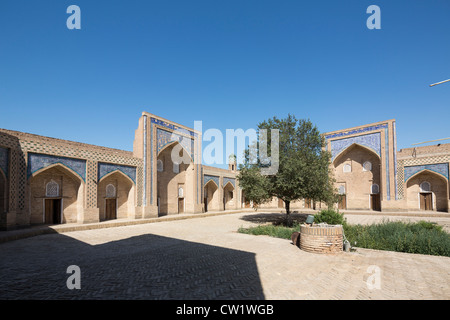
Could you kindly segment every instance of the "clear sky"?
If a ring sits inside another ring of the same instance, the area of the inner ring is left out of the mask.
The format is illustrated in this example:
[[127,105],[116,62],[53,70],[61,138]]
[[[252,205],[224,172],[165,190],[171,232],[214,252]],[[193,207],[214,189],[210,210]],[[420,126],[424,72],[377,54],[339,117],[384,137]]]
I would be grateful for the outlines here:
[[[191,127],[196,120],[203,120],[203,129],[214,128],[220,129],[255,128],[258,123],[273,116],[284,117],[289,113],[301,118],[308,118],[324,132],[396,118],[397,122],[398,149],[410,147],[413,143],[450,137],[450,83],[429,87],[433,83],[450,78],[450,1],[362,0],[301,1],[297,0],[209,0],[173,1],[129,0],[125,1],[43,0],[38,1],[0,0],[0,127],[20,131],[132,151],[135,128],[143,110]],[[66,25],[68,5],[77,4],[81,10],[81,30],[69,30]],[[366,25],[368,6],[375,4],[381,8],[381,29],[369,30]]]

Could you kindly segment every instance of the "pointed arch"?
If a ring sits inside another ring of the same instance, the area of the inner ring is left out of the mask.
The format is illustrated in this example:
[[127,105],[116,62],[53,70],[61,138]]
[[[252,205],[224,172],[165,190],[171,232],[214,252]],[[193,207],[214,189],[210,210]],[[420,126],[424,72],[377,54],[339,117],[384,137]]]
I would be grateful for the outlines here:
[[374,155],[381,161],[381,157],[380,156],[375,150],[371,148],[358,143],[354,143],[342,150],[337,154],[335,156],[332,162],[334,166],[339,158],[340,159],[345,153],[356,147],[360,147],[364,149],[370,153]]
[[55,163],[40,169],[32,173],[31,174],[29,178],[29,180],[30,180],[35,177],[44,172],[53,168],[59,168],[69,173],[75,179],[80,181],[80,183],[84,184],[84,181],[82,177],[76,172],[67,166],[61,163]]
[[425,173],[429,173],[438,177],[444,181],[444,182],[448,183],[448,182],[447,178],[443,175],[437,172],[427,169],[423,169],[419,171],[410,176],[405,182],[405,184],[408,184],[409,181],[415,177],[416,177],[421,174]]
[[159,156],[165,149],[173,147],[177,144],[179,144],[182,148],[185,153],[189,156],[190,160],[190,162],[192,162],[194,161],[191,154],[191,151],[189,150],[178,141],[171,141],[163,146],[157,153],[157,157],[159,157]]
[[219,187],[215,181],[213,180],[209,180],[204,186],[204,197],[205,210],[206,212],[214,210],[218,210],[220,209],[219,200]]
[[[31,223],[43,223],[47,224],[72,223],[79,221],[83,212],[85,183],[82,177],[72,169],[63,164],[58,162],[49,165],[34,172],[30,175],[27,189],[30,196],[30,217]],[[50,193],[47,192],[50,187]]]
[[212,179],[209,180],[209,181],[204,184],[204,188],[205,187],[211,182],[215,185],[216,188],[219,188],[219,185]]
[[[448,212],[448,191],[448,181],[446,177],[439,173],[428,169],[423,169],[410,176],[405,182],[406,194],[406,198],[408,209],[417,210],[427,210]],[[423,190],[423,186],[424,182],[428,184],[429,190]]]
[[235,189],[234,185],[229,181],[223,186],[224,190],[229,184],[233,190]]
[[121,175],[122,176],[134,185],[135,185],[135,182],[126,174],[119,169],[117,169],[115,170],[110,172],[104,175],[98,182],[99,183],[103,181],[105,179],[112,175],[116,174],[116,173]]
[[135,216],[135,191],[136,189],[134,181],[126,174],[119,169],[117,169],[108,173],[99,180],[97,188],[97,206],[99,209],[99,220],[101,221],[126,218],[130,218]]

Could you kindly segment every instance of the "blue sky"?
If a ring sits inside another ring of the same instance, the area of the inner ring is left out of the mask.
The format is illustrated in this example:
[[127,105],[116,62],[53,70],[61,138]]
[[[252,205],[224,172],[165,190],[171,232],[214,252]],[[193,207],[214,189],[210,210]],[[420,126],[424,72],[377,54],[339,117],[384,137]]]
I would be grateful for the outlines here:
[[[1,0],[0,8],[0,127],[15,130],[127,150],[132,150],[135,129],[142,111],[147,111],[190,127],[198,120],[203,120],[203,129],[214,128],[220,129],[255,128],[258,123],[273,116],[284,117],[289,113],[313,121],[324,132],[395,118],[397,122],[398,149],[409,147],[414,143],[450,137],[450,83],[429,87],[433,83],[450,78],[450,1],[412,1],[350,0],[336,1],[262,0],[122,1],[44,0],[39,1]],[[366,27],[367,7],[374,4],[381,8],[381,30],[370,30]],[[68,30],[66,8],[73,3],[81,8],[81,30]]]

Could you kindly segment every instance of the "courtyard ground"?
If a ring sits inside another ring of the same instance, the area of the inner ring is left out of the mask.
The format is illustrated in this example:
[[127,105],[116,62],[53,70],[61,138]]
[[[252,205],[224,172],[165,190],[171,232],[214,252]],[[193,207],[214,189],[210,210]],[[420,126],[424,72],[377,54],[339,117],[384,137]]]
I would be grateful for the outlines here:
[[[361,249],[352,252],[333,255],[323,255],[304,252],[287,240],[263,236],[246,235],[237,232],[239,227],[249,227],[278,216],[275,212],[246,211],[195,215],[183,215],[158,218],[158,223],[145,223],[127,220],[89,225],[66,225],[0,232],[0,299],[208,299],[257,299],[276,300],[311,299],[439,299],[450,300],[450,258],[444,257]],[[347,213],[348,223],[374,223],[386,218],[393,220],[425,220],[437,222],[449,230],[450,215],[429,216]],[[66,269],[71,265],[79,265],[81,273],[81,289],[68,290],[66,283],[69,276]],[[31,237],[25,236],[49,232],[54,232]]]

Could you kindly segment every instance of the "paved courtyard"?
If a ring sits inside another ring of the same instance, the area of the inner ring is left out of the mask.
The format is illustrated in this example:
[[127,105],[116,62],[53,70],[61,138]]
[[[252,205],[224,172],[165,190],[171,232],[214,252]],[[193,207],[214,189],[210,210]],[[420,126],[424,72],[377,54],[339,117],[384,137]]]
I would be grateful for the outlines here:
[[[450,258],[442,257],[360,249],[354,252],[331,255],[320,255],[301,251],[288,240],[236,233],[238,228],[254,225],[264,215],[260,213],[244,212],[209,217],[52,234],[0,243],[0,299],[239,299],[405,299],[450,299]],[[78,265],[81,271],[81,290],[69,290],[65,284],[69,276],[66,269],[71,265]],[[349,223],[369,223],[382,220],[382,216],[346,215]],[[447,226],[449,218],[435,218],[437,222]],[[379,283],[379,288],[369,288],[368,283]],[[425,219],[408,217],[399,219]],[[375,278],[380,282],[370,282]]]

